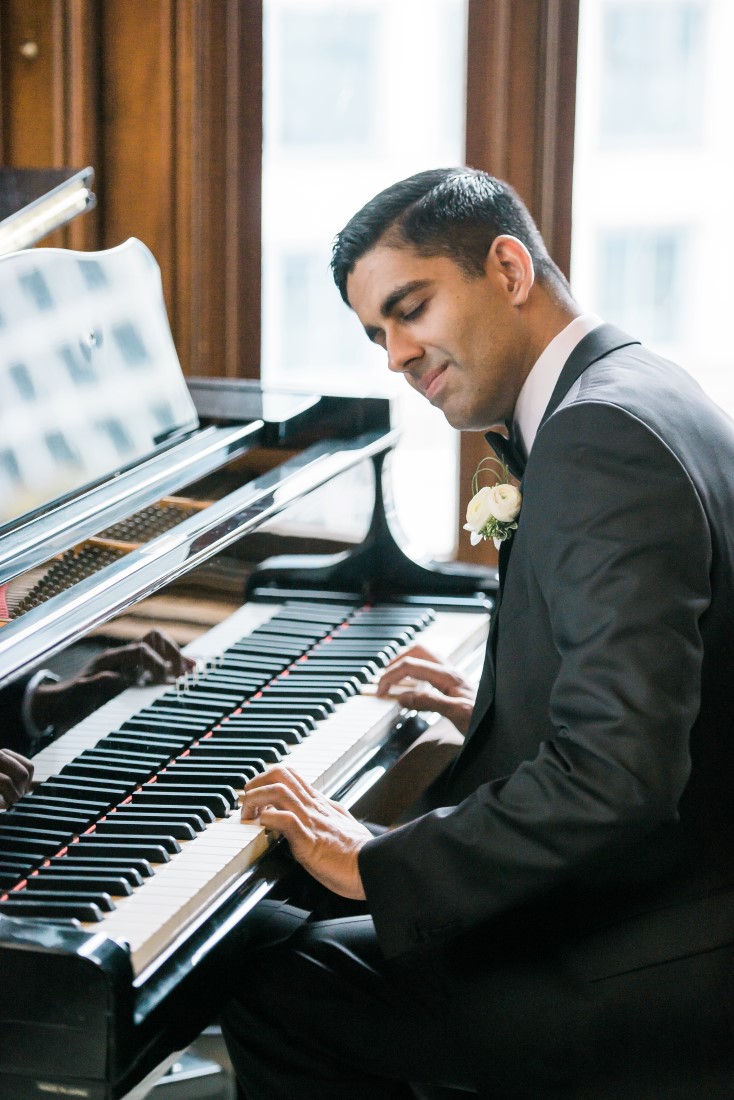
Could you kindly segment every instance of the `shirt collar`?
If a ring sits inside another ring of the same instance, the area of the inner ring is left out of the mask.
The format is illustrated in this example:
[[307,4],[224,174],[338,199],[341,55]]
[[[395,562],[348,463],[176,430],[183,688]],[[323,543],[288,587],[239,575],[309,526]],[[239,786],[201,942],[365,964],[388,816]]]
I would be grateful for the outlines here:
[[540,422],[565,364],[574,349],[586,335],[602,324],[602,319],[594,313],[584,313],[574,319],[551,340],[533,366],[524,383],[517,400],[514,413],[514,421],[524,446],[526,455],[530,453]]

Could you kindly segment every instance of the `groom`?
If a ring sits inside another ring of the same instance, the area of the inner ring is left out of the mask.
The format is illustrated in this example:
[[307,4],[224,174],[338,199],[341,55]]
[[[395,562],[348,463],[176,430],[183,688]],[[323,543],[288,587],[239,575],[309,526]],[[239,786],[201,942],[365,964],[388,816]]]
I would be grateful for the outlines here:
[[474,708],[462,679],[418,650],[387,669],[382,692],[412,672],[433,686],[405,703],[448,713],[466,733],[465,746],[411,821],[377,837],[287,769],[274,769],[248,784],[241,813],[285,835],[296,860],[333,894],[363,902],[361,915],[321,922],[298,910],[281,911],[269,939],[242,958],[241,991],[227,1012],[226,1033],[244,1097],[259,1100],[296,1096],[318,1100],[412,1096],[411,1082],[506,1100],[682,1100],[731,1097],[734,1086],[734,735],[734,426],[684,371],[646,350],[633,338],[579,309],[523,204],[507,185],[481,172],[461,168],[425,172],[389,187],[358,212],[336,239],[332,267],[339,290],[387,361],[459,430],[485,431],[504,420],[519,442],[522,504],[516,528],[500,546],[500,598]]

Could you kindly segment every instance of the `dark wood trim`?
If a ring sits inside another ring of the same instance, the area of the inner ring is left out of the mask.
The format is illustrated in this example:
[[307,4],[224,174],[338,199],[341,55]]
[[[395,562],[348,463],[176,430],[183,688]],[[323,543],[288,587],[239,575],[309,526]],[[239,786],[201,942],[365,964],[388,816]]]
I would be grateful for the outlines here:
[[[472,166],[483,169],[511,183],[532,212],[554,259],[567,275],[570,265],[572,183],[579,0],[469,0],[468,21],[466,133],[466,162]],[[462,435],[460,473],[460,526],[471,494],[471,477],[480,459],[486,455],[487,447],[480,432]],[[462,531],[459,540],[459,558],[469,558],[470,547]]]

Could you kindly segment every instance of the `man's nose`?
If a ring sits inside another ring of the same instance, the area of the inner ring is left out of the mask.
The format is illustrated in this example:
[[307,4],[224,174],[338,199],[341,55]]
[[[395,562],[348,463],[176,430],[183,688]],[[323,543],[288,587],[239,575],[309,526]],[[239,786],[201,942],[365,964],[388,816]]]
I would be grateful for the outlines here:
[[397,330],[386,333],[386,348],[388,360],[388,369],[396,373],[404,373],[410,370],[413,364],[423,356],[423,349],[408,333]]

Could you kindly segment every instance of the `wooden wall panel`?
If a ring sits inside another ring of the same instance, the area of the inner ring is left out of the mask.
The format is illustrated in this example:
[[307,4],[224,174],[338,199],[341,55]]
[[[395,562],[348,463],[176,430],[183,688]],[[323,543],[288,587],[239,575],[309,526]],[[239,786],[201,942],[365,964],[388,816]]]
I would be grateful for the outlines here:
[[[530,209],[556,262],[568,274],[570,266],[572,184],[578,18],[578,0],[469,0],[467,75],[466,163],[510,182]],[[471,477],[480,459],[487,454],[487,446],[480,432],[462,435],[460,469],[460,517],[464,516],[471,493]],[[468,559],[471,551],[461,536],[459,556]]]
[[94,166],[98,207],[43,243],[86,249],[111,247],[134,235],[147,243],[161,267],[169,318],[182,365],[188,373],[258,377],[260,341],[260,225],[262,30],[262,0],[2,0],[0,7],[0,162],[17,167]]
[[[0,10],[0,162],[15,167],[75,167],[96,166],[98,160],[96,10],[93,0],[4,0]],[[83,249],[95,248],[98,238],[97,213],[91,212],[68,227],[51,235],[43,244]]]

